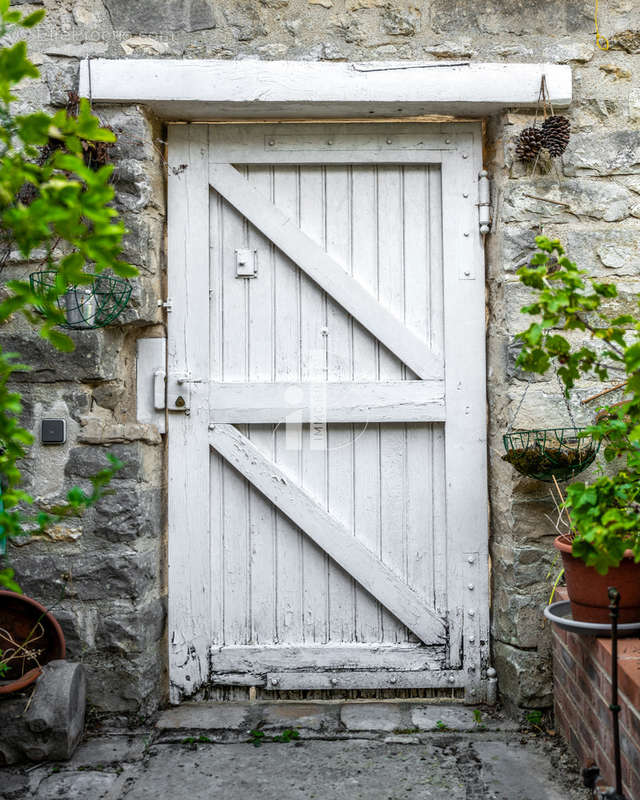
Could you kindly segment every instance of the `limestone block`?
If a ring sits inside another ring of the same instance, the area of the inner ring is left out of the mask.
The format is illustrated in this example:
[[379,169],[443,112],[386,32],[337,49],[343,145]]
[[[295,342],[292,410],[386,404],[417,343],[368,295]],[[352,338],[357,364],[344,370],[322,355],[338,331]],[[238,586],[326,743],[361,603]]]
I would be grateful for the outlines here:
[[493,648],[494,656],[494,665],[498,673],[498,683],[500,695],[518,707],[533,708],[544,708],[549,707],[553,704],[552,680],[550,659],[541,660],[539,654],[532,650],[522,650],[502,642],[496,641]]
[[105,420],[95,416],[86,416],[81,421],[82,427],[79,432],[77,439],[78,443],[106,445],[137,441],[141,441],[153,445],[161,444],[162,440],[156,426],[151,424],[137,423],[117,423],[111,420]]
[[581,230],[569,231],[566,236],[565,246],[569,257],[582,269],[588,270],[589,274],[614,278],[618,276],[640,276],[640,240],[636,229],[617,227],[613,229],[598,228],[585,231]]
[[548,647],[543,647],[543,643],[549,636],[549,631],[543,615],[543,609],[547,602],[550,590],[546,585],[542,589],[532,594],[518,595],[503,588],[495,593],[494,598],[493,633],[496,638],[514,646],[528,649],[535,648],[545,651]]
[[420,14],[417,8],[412,8],[394,7],[391,3],[383,9],[381,16],[381,26],[384,32],[390,35],[407,36],[413,36],[420,28]]
[[640,54],[640,30],[627,29],[623,31],[615,33],[613,36],[609,37],[609,45],[610,49],[621,50],[631,54]]
[[80,478],[88,478],[109,464],[106,458],[107,452],[122,461],[124,466],[117,472],[115,480],[119,482],[125,480],[139,481],[144,480],[145,475],[144,466],[144,445],[138,442],[127,444],[120,444],[112,445],[107,448],[102,446],[81,446],[71,449],[64,470],[66,475],[70,476],[74,481]]
[[116,161],[113,173],[113,179],[116,196],[116,205],[120,211],[138,211],[148,205],[151,199],[153,190],[151,177],[142,163],[133,159],[121,159]]
[[640,121],[640,89],[632,89],[629,94],[629,116],[632,121]]
[[635,173],[640,173],[640,130],[619,130],[600,134],[588,133],[580,133],[572,135],[567,149],[563,157],[563,166],[564,174],[569,176],[592,175],[600,176]]
[[504,222],[562,223],[573,222],[577,216],[589,220],[617,221],[630,217],[636,201],[629,189],[615,183],[584,179],[567,179],[560,183],[554,178],[541,178],[534,183],[510,182],[505,189],[502,216]]
[[231,29],[234,37],[237,41],[244,42],[248,42],[267,33],[265,23],[260,10],[251,3],[243,3],[223,11],[227,23]]
[[28,551],[12,549],[11,560],[24,592],[38,597],[46,604],[54,604],[62,596],[71,599],[110,602],[116,599],[128,598],[134,600],[147,593],[158,582],[159,556],[154,547],[139,551],[124,546],[113,546],[108,550],[93,548],[86,552],[77,552],[78,545],[56,545],[33,545]]
[[561,63],[568,63],[572,62],[585,63],[591,60],[595,52],[595,47],[592,43],[577,41],[571,38],[566,38],[554,43],[544,48],[543,53],[543,60],[546,62]]
[[113,494],[108,494],[99,501],[91,513],[90,527],[93,534],[110,542],[128,542],[144,536],[160,538],[162,531],[162,496],[159,489],[147,489],[143,491],[136,488],[124,488],[118,485]]
[[104,0],[115,29],[144,34],[180,31],[191,32],[216,28],[216,22],[213,4],[204,0],[175,0],[170,3],[158,3],[153,0],[140,0],[134,4],[125,0]]
[[113,380],[119,375],[119,335],[113,331],[106,332],[94,330],[68,331],[75,344],[75,350],[69,353],[64,353],[57,350],[48,342],[42,339],[22,317],[13,317],[11,323],[0,328],[0,344],[5,351],[21,353],[24,361],[31,369],[16,376],[21,382],[32,383],[48,383],[60,381],[92,382],[96,381]]
[[54,773],[45,778],[38,786],[38,800],[59,800],[63,798],[67,800],[87,800],[87,798],[96,798],[96,800],[106,800],[117,779],[117,773],[105,771],[100,772],[66,771],[64,772]]
[[436,31],[457,32],[470,30],[485,33],[498,34],[511,33],[519,35],[536,33],[541,34],[548,34],[550,30],[567,33],[592,32],[593,18],[584,5],[574,0],[507,0],[503,2],[496,0],[480,5],[474,0],[434,0],[431,7],[431,24]]
[[158,599],[153,599],[142,604],[131,604],[116,602],[99,617],[96,638],[96,645],[98,649],[120,654],[129,657],[146,652],[155,648],[163,633],[165,621],[165,611],[163,603]]
[[0,725],[2,732],[0,743],[0,762],[11,764],[27,759],[34,761],[55,760],[66,760],[71,757],[83,733],[86,703],[86,675],[83,665],[63,660],[54,660],[45,665],[25,710],[27,698],[23,694],[15,698],[8,696],[0,701]]

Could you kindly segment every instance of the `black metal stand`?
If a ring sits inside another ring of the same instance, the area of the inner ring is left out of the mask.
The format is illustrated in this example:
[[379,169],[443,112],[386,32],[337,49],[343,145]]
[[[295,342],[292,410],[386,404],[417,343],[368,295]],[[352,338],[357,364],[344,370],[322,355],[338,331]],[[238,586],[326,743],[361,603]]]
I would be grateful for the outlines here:
[[618,703],[618,665],[617,661],[618,639],[618,620],[620,595],[616,587],[608,587],[608,594],[610,602],[609,609],[611,624],[612,661],[611,674],[612,687],[610,709],[612,713],[612,720],[614,747],[615,787],[615,793],[609,796],[614,800],[625,800],[623,793],[622,786],[621,754],[620,749],[619,721],[620,707]]

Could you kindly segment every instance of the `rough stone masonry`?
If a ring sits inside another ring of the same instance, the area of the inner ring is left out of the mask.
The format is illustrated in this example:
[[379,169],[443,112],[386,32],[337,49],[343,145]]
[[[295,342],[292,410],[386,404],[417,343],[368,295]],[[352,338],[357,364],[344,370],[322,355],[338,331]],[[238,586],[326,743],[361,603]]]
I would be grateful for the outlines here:
[[[493,620],[493,656],[503,697],[516,707],[545,707],[551,704],[549,641],[539,610],[546,600],[554,530],[546,515],[552,508],[545,486],[520,477],[501,458],[501,437],[526,384],[514,367],[513,334],[524,326],[519,310],[525,296],[513,273],[530,255],[535,234],[559,236],[579,265],[622,284],[621,306],[633,302],[640,285],[640,0],[606,0],[600,3],[600,30],[610,39],[608,51],[596,48],[592,2],[569,0],[297,0],[174,0],[170,3],[142,0],[39,0],[47,9],[46,21],[28,34],[30,51],[43,77],[21,90],[21,108],[64,106],[68,91],[77,88],[79,60],[88,56],[356,61],[453,59],[570,63],[574,77],[574,100],[569,111],[573,136],[556,172],[534,175],[514,158],[515,139],[533,113],[503,113],[487,119],[485,164],[492,177],[498,220],[487,244],[488,284],[488,397]],[[46,539],[26,541],[11,547],[11,558],[25,590],[52,606],[66,633],[70,657],[87,665],[89,704],[98,711],[129,715],[149,713],[165,700],[165,486],[163,441],[154,428],[135,423],[135,338],[163,334],[163,313],[158,307],[164,280],[164,147],[162,126],[139,107],[95,109],[120,137],[114,149],[116,200],[127,226],[126,258],[140,269],[132,304],[117,325],[103,331],[74,333],[78,349],[68,356],[53,352],[17,320],[0,332],[3,347],[25,353],[35,368],[18,381],[26,400],[26,423],[34,429],[43,414],[68,418],[68,444],[44,453],[36,444],[25,467],[28,489],[46,504],[102,466],[107,446],[127,463],[113,484],[116,491],[78,523],[55,527]],[[523,425],[566,424],[554,378],[534,382],[518,422]],[[35,267],[15,257],[5,270],[5,277],[24,276]],[[594,388],[584,383],[572,398],[578,420],[589,418],[578,401]]]

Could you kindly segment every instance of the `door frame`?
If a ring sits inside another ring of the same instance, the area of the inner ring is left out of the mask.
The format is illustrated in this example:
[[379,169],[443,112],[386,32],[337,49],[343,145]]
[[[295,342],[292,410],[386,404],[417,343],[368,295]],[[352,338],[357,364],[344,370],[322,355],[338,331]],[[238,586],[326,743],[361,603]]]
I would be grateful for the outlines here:
[[[209,676],[212,636],[210,621],[211,590],[208,564],[201,555],[208,551],[210,438],[202,435],[209,427],[209,338],[194,321],[209,318],[209,256],[210,152],[207,125],[190,124],[169,126],[168,261],[168,293],[173,308],[168,317],[167,371],[169,452],[168,475],[168,519],[169,657],[171,701],[176,703],[197,691]],[[484,298],[484,255],[477,214],[477,177],[482,168],[482,128],[480,123],[434,124],[434,130],[447,144],[434,152],[432,162],[441,165],[444,284],[444,362],[457,367],[445,370],[448,428],[456,428],[456,436],[445,437],[448,529],[475,531],[473,536],[456,536],[454,552],[448,551],[447,563],[457,581],[458,590],[449,593],[450,611],[456,610],[462,621],[451,628],[450,651],[461,655],[453,669],[434,677],[434,685],[464,687],[467,700],[475,704],[485,699],[489,661],[488,508],[486,429],[485,314],[455,315],[468,301],[476,305],[479,290]],[[181,386],[188,392],[189,415],[171,410]],[[452,476],[471,472],[478,478],[464,484],[464,497]],[[172,442],[182,444],[180,459],[172,457]],[[477,509],[488,509],[478,520]],[[456,358],[446,356],[455,350]]]

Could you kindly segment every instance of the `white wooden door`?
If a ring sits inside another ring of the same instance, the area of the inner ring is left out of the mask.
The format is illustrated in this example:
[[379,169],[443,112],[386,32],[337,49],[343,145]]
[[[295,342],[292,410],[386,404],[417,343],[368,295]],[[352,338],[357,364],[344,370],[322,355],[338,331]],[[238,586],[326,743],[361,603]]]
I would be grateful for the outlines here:
[[168,313],[169,571],[169,635],[172,700],[176,702],[208,684],[251,685],[280,690],[450,687],[464,689],[472,702],[482,700],[488,649],[487,523],[483,259],[477,219],[477,175],[482,166],[479,125],[377,124],[285,124],[281,125],[182,125],[170,127]]

